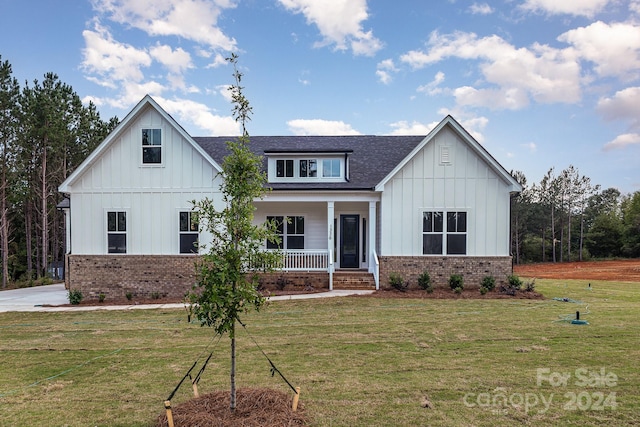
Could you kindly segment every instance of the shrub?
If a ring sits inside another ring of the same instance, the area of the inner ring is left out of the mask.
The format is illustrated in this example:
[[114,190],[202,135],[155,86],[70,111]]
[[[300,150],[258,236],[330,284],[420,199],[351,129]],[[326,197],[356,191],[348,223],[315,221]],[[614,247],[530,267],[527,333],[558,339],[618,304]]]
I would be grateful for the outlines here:
[[389,285],[393,288],[400,291],[404,292],[408,288],[408,284],[398,273],[394,272],[392,272],[389,276]]
[[483,295],[490,291],[492,291],[495,287],[495,278],[492,276],[485,276],[482,280],[480,286],[480,293]]
[[510,287],[516,290],[520,290],[522,286],[522,280],[516,275],[509,275],[508,278],[508,282]]
[[527,292],[534,292],[535,290],[535,278],[525,283],[525,289],[523,289]]
[[458,274],[452,274],[449,279],[449,285],[452,290],[457,293],[461,293],[464,288],[464,280],[462,275]]
[[429,273],[425,271],[419,276],[417,281],[420,288],[424,290],[428,293],[432,293],[433,291],[433,287]]
[[159,299],[160,297],[160,293],[158,292],[154,292],[151,294],[151,298],[155,300]]
[[79,305],[83,298],[83,296],[80,290],[69,290],[68,295],[68,297],[70,304],[75,305]]
[[99,296],[99,302],[102,303],[104,302],[105,298],[106,297],[104,293],[100,293]]
[[125,295],[128,301],[131,301],[133,296],[132,292],[127,292]]

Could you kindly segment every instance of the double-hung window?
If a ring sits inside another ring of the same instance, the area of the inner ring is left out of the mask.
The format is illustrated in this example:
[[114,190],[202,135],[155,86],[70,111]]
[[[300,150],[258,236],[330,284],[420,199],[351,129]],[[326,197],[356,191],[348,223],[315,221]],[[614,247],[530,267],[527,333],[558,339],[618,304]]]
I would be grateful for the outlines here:
[[126,212],[120,211],[109,211],[107,214],[107,237],[108,253],[127,253],[127,228],[126,224],[127,224]]
[[467,239],[467,212],[457,212],[429,211],[423,213],[423,254],[428,255],[441,255],[446,253],[448,255],[463,255],[467,253],[466,243]]
[[179,213],[180,250],[181,254],[197,253],[197,249],[199,225],[196,221],[192,212],[186,211]]
[[142,163],[151,165],[156,164],[162,164],[162,134],[161,129],[143,128],[142,131]]
[[322,176],[326,178],[337,178],[341,176],[341,166],[340,168],[341,163],[340,159],[323,159],[322,164]]
[[267,241],[266,244],[267,249],[304,249],[304,216],[267,216],[267,221],[275,223],[275,231],[280,240],[279,243]]

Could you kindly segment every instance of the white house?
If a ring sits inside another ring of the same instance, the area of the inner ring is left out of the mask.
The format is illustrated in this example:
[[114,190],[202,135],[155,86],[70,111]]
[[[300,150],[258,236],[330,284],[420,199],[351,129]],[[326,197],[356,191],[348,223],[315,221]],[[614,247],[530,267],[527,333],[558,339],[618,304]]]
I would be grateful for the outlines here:
[[[437,284],[444,284],[451,273],[461,273],[470,285],[491,274],[501,282],[512,272],[509,239],[510,197],[522,187],[458,122],[448,115],[426,136],[384,136],[250,137],[250,149],[263,156],[271,192],[262,200],[256,200],[256,222],[272,218],[281,221],[282,248],[286,258],[284,271],[277,274],[294,283],[328,287],[347,286],[344,281],[358,273],[377,287],[385,285],[390,272],[398,272],[411,282],[426,269]],[[63,206],[66,213],[67,237],[66,286],[83,291],[84,296],[137,294],[184,295],[194,282],[194,242],[206,243],[208,238],[190,219],[190,200],[208,197],[220,202],[221,165],[229,137],[192,137],[150,97],[146,96],[58,189],[69,199]]]

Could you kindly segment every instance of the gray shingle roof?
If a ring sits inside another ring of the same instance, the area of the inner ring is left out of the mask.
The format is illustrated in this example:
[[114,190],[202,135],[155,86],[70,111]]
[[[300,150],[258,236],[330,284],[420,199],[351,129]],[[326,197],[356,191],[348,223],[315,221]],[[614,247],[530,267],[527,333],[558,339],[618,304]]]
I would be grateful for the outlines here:
[[[350,181],[342,183],[270,183],[270,187],[275,190],[371,190],[401,162],[425,137],[421,136],[251,136],[249,146],[253,152],[259,155],[265,155],[265,152],[277,153],[330,152],[338,152],[349,153]],[[218,163],[222,164],[223,159],[228,153],[225,142],[234,139],[234,137],[194,137],[193,140],[198,144]]]

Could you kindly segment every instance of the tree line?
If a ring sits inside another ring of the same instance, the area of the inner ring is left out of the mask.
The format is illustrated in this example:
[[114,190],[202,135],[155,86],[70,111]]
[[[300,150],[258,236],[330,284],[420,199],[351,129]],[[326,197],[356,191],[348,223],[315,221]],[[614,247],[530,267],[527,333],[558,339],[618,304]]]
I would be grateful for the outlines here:
[[623,194],[616,188],[603,189],[598,185],[593,184],[590,178],[580,174],[577,168],[570,166],[558,173],[554,168],[550,168],[538,184],[528,185],[525,175],[519,171],[511,172],[512,176],[523,186],[523,191],[512,198],[511,231],[511,244],[514,263],[580,261],[592,258],[640,257],[640,191],[629,194]]
[[51,263],[64,261],[64,217],[56,207],[63,197],[57,190],[59,185],[118,124],[117,116],[103,122],[94,104],[84,105],[78,95],[54,73],[46,73],[42,81],[25,82],[22,88],[13,74],[11,64],[0,57],[0,241],[2,288],[6,288],[9,282],[23,281],[28,282],[49,276]]

